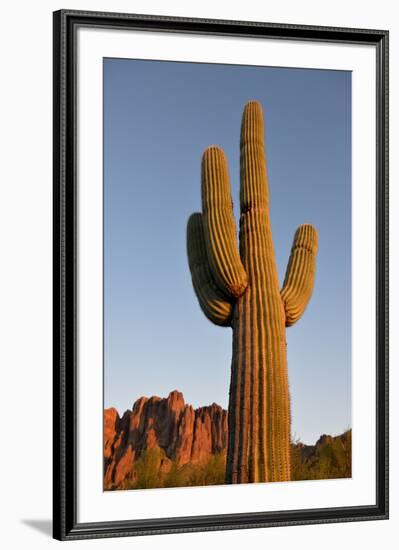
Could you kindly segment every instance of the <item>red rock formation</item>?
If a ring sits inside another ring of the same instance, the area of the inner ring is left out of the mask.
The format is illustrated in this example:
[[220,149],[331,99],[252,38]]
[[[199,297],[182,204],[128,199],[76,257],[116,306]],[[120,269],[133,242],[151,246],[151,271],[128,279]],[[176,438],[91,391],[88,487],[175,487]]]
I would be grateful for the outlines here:
[[121,419],[115,408],[105,409],[104,414],[104,488],[119,487],[124,481],[132,478],[134,461],[139,458],[143,450],[162,448],[166,456],[159,467],[165,471],[170,468],[171,460],[175,460],[180,467],[188,463],[199,464],[208,460],[216,453],[225,452],[227,445],[227,412],[215,403],[194,410],[192,406],[185,403],[182,393],[173,390],[166,399],[154,396],[150,398],[141,397],[135,402],[131,411],[126,411]]

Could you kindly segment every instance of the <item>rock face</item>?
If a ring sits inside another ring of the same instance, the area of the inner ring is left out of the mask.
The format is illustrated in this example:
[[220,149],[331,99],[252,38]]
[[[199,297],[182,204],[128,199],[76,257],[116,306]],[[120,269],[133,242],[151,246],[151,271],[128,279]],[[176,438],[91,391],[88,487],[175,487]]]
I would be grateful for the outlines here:
[[166,457],[160,467],[165,470],[169,468],[173,459],[179,467],[188,463],[199,464],[207,461],[216,453],[225,452],[227,447],[227,411],[216,404],[195,409],[191,405],[185,404],[182,393],[173,390],[166,399],[155,396],[150,398],[140,397],[134,404],[132,410],[127,410],[121,418],[116,409],[112,408],[104,410],[104,488],[116,488],[131,477],[134,463],[143,451],[159,448],[165,452]]

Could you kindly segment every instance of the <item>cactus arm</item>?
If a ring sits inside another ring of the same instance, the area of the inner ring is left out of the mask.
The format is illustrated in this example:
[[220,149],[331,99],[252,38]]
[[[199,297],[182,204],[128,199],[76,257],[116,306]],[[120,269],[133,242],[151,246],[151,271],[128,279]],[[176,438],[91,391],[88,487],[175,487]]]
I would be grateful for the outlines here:
[[237,298],[245,292],[248,282],[245,270],[241,262],[236,239],[236,227],[233,214],[231,194],[226,157],[221,149],[215,146],[211,146],[204,153],[202,161],[202,196],[203,224],[207,253],[212,274],[217,285],[223,294]]
[[187,251],[189,264],[194,290],[202,310],[208,319],[216,325],[225,326],[230,326],[233,305],[222,294],[218,289],[214,281],[209,265],[207,256],[202,217],[201,213],[195,213],[190,216],[187,226]]
[[314,284],[316,265],[316,258],[318,242],[318,237],[317,232],[313,226],[309,224],[305,224],[298,227],[295,234],[281,295],[285,310],[286,316],[286,326],[292,326],[301,317],[304,312],[312,294]]

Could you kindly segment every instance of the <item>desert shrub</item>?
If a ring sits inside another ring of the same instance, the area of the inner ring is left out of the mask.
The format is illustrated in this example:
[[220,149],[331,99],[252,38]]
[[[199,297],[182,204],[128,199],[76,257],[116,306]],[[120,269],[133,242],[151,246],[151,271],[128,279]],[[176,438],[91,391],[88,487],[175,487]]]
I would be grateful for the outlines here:
[[221,485],[225,483],[225,476],[226,456],[222,453],[217,453],[210,458],[209,461],[203,464],[193,464],[189,463],[179,467],[175,461],[174,461],[171,469],[165,479],[165,487],[199,486],[214,485]]
[[185,485],[184,480],[184,476],[183,467],[179,467],[175,459],[172,463],[172,466],[169,472],[165,478],[164,485],[166,487],[177,487]]
[[187,481],[186,482],[188,486],[195,486],[218,485],[225,483],[225,474],[226,458],[224,454],[218,453],[210,457],[209,461],[204,464],[196,465],[191,465]]
[[204,481],[203,485],[221,485],[225,483],[226,456],[226,455],[221,453],[217,453],[213,455],[205,466],[204,471]]
[[[178,487],[220,485],[225,484],[226,453],[218,453],[212,456],[207,462],[199,464],[188,463],[180,467],[176,460],[167,459],[164,449],[154,448],[142,452],[140,456],[135,462],[130,476],[117,489],[142,489],[168,487]],[[336,437],[327,437],[318,441],[316,445],[310,446],[301,444],[299,440],[292,444],[291,448],[292,480],[301,480],[334,479],[351,477],[351,430],[347,430],[344,434]],[[168,468],[163,468],[166,460]]]
[[166,455],[163,449],[157,448],[148,450],[142,452],[139,458],[135,462],[130,476],[120,484],[119,489],[142,489],[168,487],[203,486],[210,485],[221,485],[225,483],[225,477],[226,457],[224,453],[218,453],[212,456],[206,463],[198,464],[193,464],[189,463],[182,466],[178,465],[176,460],[172,461],[169,471],[162,471],[161,464],[165,459]]
[[164,450],[159,448],[154,448],[152,449],[144,450],[134,464],[130,476],[120,484],[120,489],[141,489],[158,488],[164,486],[163,479],[164,475],[160,470],[162,460],[166,457]]
[[136,481],[135,488],[140,489],[154,488],[163,486],[162,476],[160,471],[161,461],[166,457],[164,450],[159,448],[154,448],[142,452],[139,459],[136,461],[135,465]]
[[302,446],[298,440],[292,446],[292,480],[332,479],[345,478],[351,477],[351,458],[352,454],[351,435],[351,430],[348,430],[340,436],[336,437],[329,437],[313,446]]

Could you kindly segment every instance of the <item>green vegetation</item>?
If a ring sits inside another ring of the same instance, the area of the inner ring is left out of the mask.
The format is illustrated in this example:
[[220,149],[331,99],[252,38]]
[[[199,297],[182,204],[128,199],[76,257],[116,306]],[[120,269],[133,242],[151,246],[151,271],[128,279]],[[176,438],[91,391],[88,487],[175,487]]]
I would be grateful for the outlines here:
[[322,436],[314,446],[308,446],[304,445],[299,442],[292,444],[292,480],[299,480],[336,479],[351,477],[351,467],[352,445],[351,439],[352,431],[348,430],[338,437]]
[[164,486],[169,487],[194,486],[221,485],[225,483],[225,469],[226,459],[224,454],[219,453],[211,457],[209,461],[203,464],[190,464],[190,463],[180,467],[174,461],[171,469],[166,478]]
[[193,464],[189,463],[179,467],[176,460],[171,460],[167,458],[165,453],[162,449],[157,448],[144,451],[134,465],[131,476],[121,485],[120,489],[141,489],[171,487],[196,486],[221,485],[225,483],[225,473],[226,459],[225,454],[219,453],[212,456],[209,461],[201,464]]
[[164,460],[166,456],[164,451],[159,448],[154,448],[156,449],[145,450],[135,464],[135,475],[136,479],[134,483],[135,484],[135,488],[140,489],[154,488],[158,487],[159,480],[162,461]]
[[[211,457],[208,462],[197,464],[188,463],[182,466],[178,465],[176,460],[172,460],[167,457],[163,449],[156,448],[144,451],[135,463],[130,477],[118,488],[123,489],[143,489],[154,488],[221,485],[225,484],[225,477],[226,457],[225,453],[218,453]],[[347,478],[351,476],[351,430],[348,430],[338,437],[322,436],[315,445],[309,446],[297,441],[291,445],[292,480],[313,480]]]

